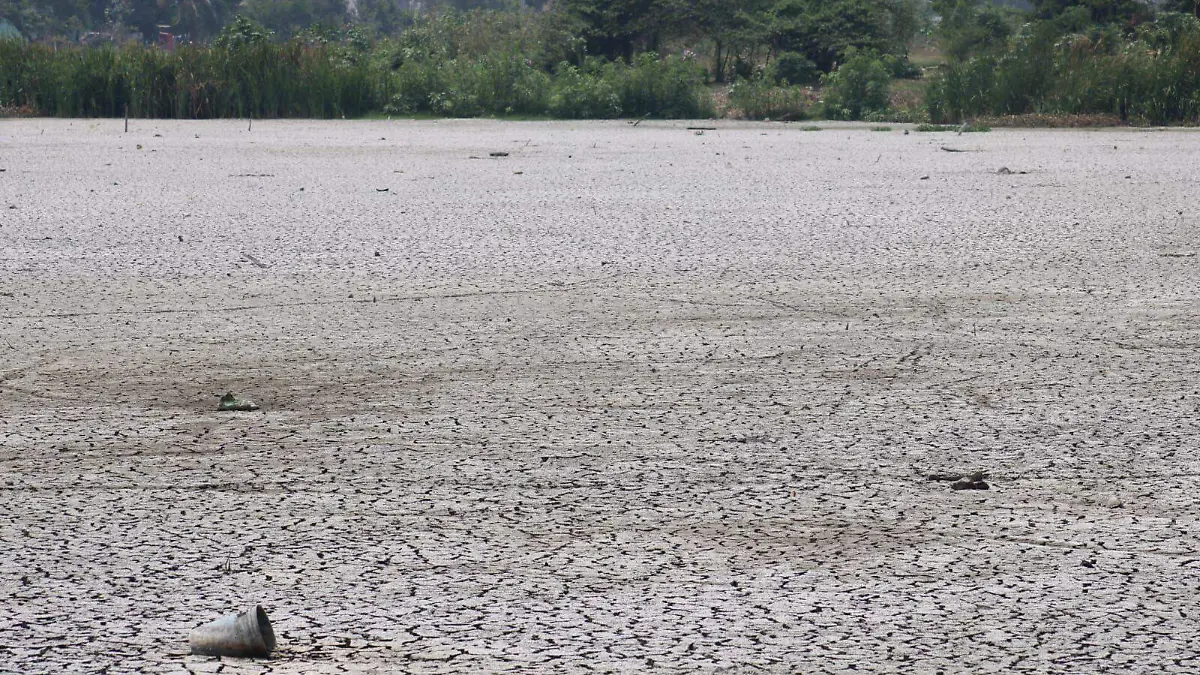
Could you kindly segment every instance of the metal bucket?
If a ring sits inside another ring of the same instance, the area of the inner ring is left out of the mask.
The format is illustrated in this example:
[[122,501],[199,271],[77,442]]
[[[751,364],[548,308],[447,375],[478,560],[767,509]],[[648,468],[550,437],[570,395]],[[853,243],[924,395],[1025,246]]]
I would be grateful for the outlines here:
[[261,606],[256,605],[243,612],[229,615],[191,630],[189,637],[191,653],[199,655],[246,657],[267,657],[276,648],[276,641],[269,619]]

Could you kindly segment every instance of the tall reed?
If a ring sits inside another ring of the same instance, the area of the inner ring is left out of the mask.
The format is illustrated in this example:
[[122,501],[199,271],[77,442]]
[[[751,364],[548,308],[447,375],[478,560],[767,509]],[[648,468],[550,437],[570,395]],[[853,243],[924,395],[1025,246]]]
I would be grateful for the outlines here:
[[184,46],[172,52],[138,45],[60,48],[6,41],[0,43],[0,105],[27,106],[44,115],[83,117],[112,117],[124,114],[126,104],[134,117],[189,118],[240,117],[312,117],[359,116],[382,107],[384,88],[378,85],[379,75],[371,72],[365,61],[348,61],[334,46],[306,44],[300,41],[246,45],[236,48]]
[[204,46],[185,45],[171,52],[140,45],[59,48],[9,41],[0,42],[0,108],[25,106],[43,115],[82,117],[122,116],[127,105],[132,116],[165,118],[294,117],[321,118],[360,116],[377,112],[455,116],[506,115],[551,115],[565,117],[614,117],[618,116],[703,117],[714,114],[701,67],[681,58],[641,54],[631,63],[587,60],[582,67],[561,65],[549,73],[515,43],[489,42],[469,31],[459,44],[438,39],[444,31],[463,30],[461,26],[440,26],[435,18],[398,41],[380,44],[371,52],[359,52],[342,43],[307,42],[297,38],[282,44],[265,42]]

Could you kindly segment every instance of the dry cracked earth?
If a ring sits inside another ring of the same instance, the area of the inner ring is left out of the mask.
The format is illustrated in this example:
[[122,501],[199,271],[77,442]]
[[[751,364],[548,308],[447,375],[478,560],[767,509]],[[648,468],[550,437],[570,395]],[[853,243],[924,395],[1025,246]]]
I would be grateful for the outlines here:
[[[1200,133],[1180,130],[1026,131],[956,134],[728,123],[698,134],[681,123],[319,122],[169,122],[11,119],[0,126],[0,673],[792,673],[875,672],[1200,673],[1197,472],[1200,318]],[[269,661],[189,656],[189,629],[256,602],[271,615],[281,648]],[[229,390],[258,401],[259,412],[217,413],[217,397]],[[943,479],[983,470],[991,490],[952,490]]]

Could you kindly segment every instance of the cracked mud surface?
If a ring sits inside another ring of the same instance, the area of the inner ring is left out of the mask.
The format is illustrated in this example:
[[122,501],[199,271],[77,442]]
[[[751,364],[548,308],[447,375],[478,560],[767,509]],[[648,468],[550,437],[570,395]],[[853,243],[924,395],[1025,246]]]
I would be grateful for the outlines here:
[[[1196,481],[1200,386],[1197,374],[1200,133],[999,131],[961,136],[733,123],[699,137],[672,123],[268,122],[148,122],[24,120],[0,122],[0,604],[0,673],[888,672],[1188,673],[1200,671]],[[271,615],[281,650],[268,662],[187,656],[187,630],[256,601]],[[954,490],[931,474],[964,475],[985,470],[989,491]],[[256,400],[259,412],[216,413],[217,397],[227,391]]]

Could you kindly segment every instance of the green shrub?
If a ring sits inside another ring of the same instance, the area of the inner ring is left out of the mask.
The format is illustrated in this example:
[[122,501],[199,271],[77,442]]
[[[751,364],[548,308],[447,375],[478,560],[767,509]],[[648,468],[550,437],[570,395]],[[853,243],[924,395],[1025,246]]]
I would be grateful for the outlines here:
[[391,114],[429,113],[442,116],[463,117],[512,114],[531,115],[545,114],[549,105],[551,86],[550,76],[534,68],[517,54],[485,56],[473,59],[466,57],[444,61],[407,61],[392,72],[389,88],[393,92],[383,111]]
[[868,113],[886,111],[889,106],[889,86],[891,78],[887,67],[874,52],[851,49],[845,62],[837,70],[823,77],[826,116],[835,119],[860,120]]
[[621,96],[612,77],[604,77],[602,65],[591,59],[586,71],[565,62],[561,63],[556,72],[553,90],[549,103],[549,113],[555,117],[580,119],[593,118],[618,118],[622,113]]
[[653,53],[644,53],[635,57],[630,65],[620,61],[607,64],[604,70],[604,76],[613,80],[621,102],[622,115],[636,117],[647,115],[666,118],[701,118],[713,116],[714,112],[711,99],[704,87],[704,72],[696,63],[673,56],[660,59]]

